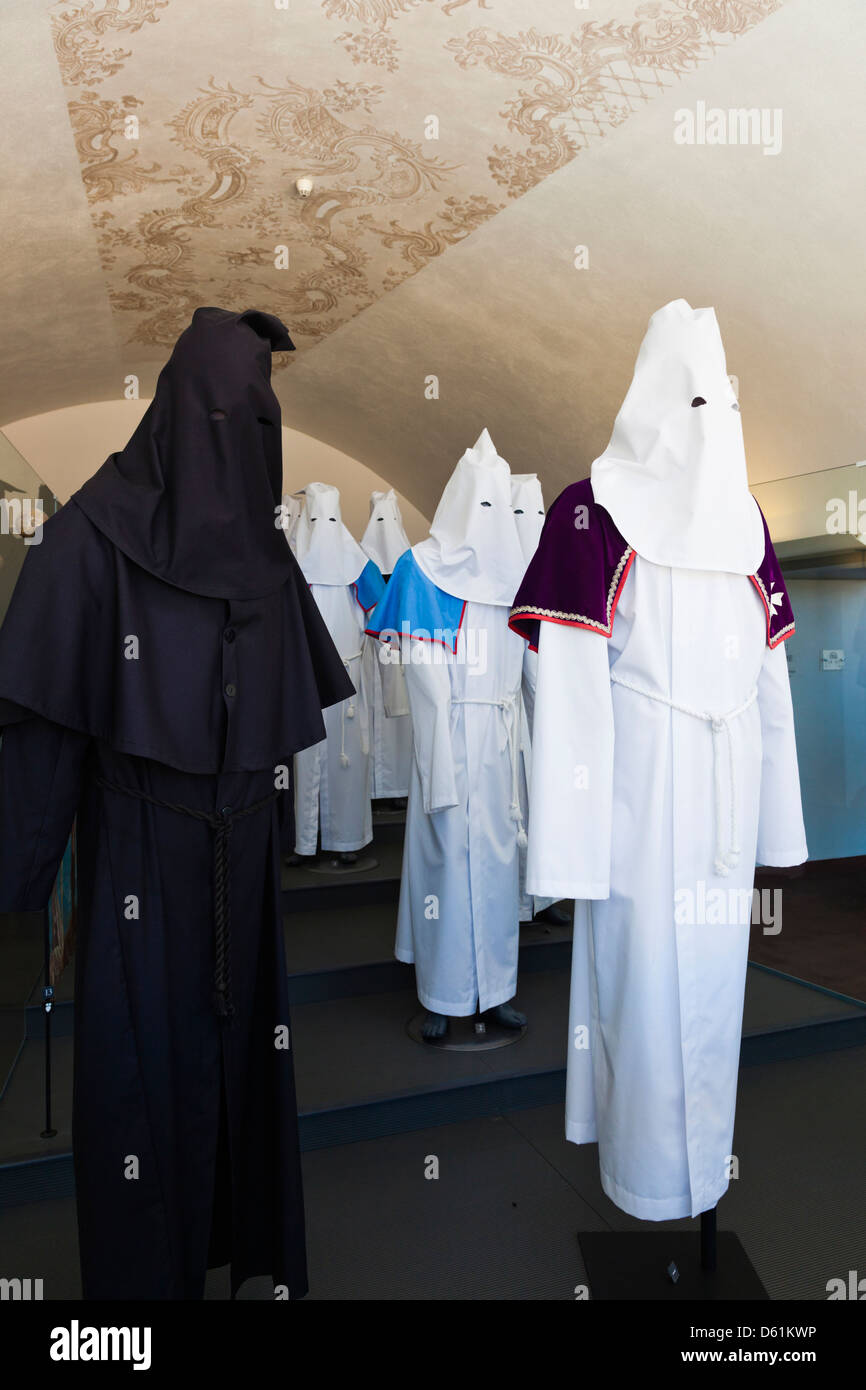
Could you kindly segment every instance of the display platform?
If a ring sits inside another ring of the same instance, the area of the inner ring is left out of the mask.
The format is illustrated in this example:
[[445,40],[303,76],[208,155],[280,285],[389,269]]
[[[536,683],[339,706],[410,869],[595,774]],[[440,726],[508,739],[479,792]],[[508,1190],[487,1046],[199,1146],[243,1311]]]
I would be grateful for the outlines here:
[[[412,967],[393,959],[402,833],[400,813],[390,813],[381,825],[377,816],[371,852],[380,863],[369,875],[331,881],[303,870],[284,869],[285,939],[303,1148],[308,1152],[423,1128],[563,1102],[566,1064],[561,1040],[566,1036],[571,945],[570,928],[532,922],[521,927],[518,1006],[528,1014],[529,1030],[518,1046],[466,1053],[418,1046],[406,1033],[406,1022],[418,1013]],[[0,1203],[71,1191],[72,969],[61,977],[52,1021],[55,1139],[41,1139],[44,1065],[39,971],[26,948],[26,923],[20,924],[16,988],[27,1001],[7,1030],[8,1077],[0,1115]],[[747,973],[740,1079],[760,1064],[832,1052],[866,1043],[866,1006],[752,963]]]
[[713,1271],[701,1267],[699,1234],[694,1231],[643,1231],[580,1232],[577,1236],[593,1300],[649,1300],[683,1302],[702,1301],[755,1301],[769,1298],[738,1236],[732,1231],[718,1232],[717,1265]]
[[[419,1046],[406,1035],[405,1022],[417,1009],[410,968],[403,965],[404,987],[342,995],[293,1006],[293,1028],[302,1146],[309,1151],[497,1113],[510,1113],[545,1104],[562,1104],[566,1080],[562,1041],[567,1026],[568,974],[565,969],[527,971],[521,982],[516,1004],[527,1013],[531,1027],[519,1046],[481,1053],[445,1052]],[[55,1139],[41,1140],[43,1052],[41,1038],[32,1035],[24,1044],[4,1098],[0,1156],[0,1204],[20,1193],[52,1195],[71,1190],[71,1107],[72,1037],[54,1038]],[[783,1061],[852,1046],[866,1039],[866,1010],[845,1006],[819,992],[750,967],[747,977],[747,1011],[741,1080],[768,1060]]]

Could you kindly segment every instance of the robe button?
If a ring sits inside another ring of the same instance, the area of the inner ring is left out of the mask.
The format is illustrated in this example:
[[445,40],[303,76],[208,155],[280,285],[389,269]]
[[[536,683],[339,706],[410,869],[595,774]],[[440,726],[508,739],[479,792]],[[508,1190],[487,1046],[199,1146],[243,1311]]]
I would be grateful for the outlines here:
[[236,694],[236,685],[230,683],[225,686],[225,693],[227,697],[234,697]]
[[225,641],[228,643],[232,643],[235,639],[236,634],[233,628],[230,627],[225,629],[223,636]]

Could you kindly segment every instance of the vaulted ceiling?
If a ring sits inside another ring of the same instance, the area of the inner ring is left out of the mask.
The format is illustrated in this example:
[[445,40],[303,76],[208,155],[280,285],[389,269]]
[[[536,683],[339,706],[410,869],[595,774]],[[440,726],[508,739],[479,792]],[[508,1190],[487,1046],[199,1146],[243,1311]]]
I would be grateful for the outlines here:
[[[650,312],[674,296],[716,307],[740,393],[753,481],[848,464],[865,455],[862,238],[866,207],[860,167],[866,124],[858,59],[866,38],[861,0],[590,0],[185,0],[4,0],[2,278],[0,422],[122,394],[131,375],[148,395],[171,345],[199,304],[266,308],[287,321],[299,351],[279,359],[275,380],[286,423],[352,455],[387,478],[428,515],[453,464],[485,424],[516,471],[539,471],[549,495],[582,473],[604,445]],[[781,112],[781,149],[675,141],[676,113],[699,105]],[[293,185],[302,174],[313,178],[313,195],[301,200]]]

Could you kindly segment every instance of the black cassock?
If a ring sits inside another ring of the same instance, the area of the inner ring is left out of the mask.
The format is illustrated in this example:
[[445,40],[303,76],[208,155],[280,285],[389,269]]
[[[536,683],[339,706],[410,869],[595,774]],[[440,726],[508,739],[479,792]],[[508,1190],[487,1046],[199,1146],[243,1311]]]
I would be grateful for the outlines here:
[[79,920],[76,956],[73,1137],[83,1285],[86,1298],[200,1299],[207,1267],[232,1262],[232,1292],[251,1274],[268,1274],[295,1299],[307,1289],[296,1106],[280,906],[280,845],[292,810],[286,775],[294,752],[324,737],[321,709],[350,695],[352,687],[273,513],[281,491],[279,406],[269,384],[271,351],[292,346],[283,326],[269,315],[199,309],[161,374],[154,401],[132,439],[45,526],[41,545],[30,547],[0,638],[0,911],[33,911],[45,906],[75,817],[79,859]]

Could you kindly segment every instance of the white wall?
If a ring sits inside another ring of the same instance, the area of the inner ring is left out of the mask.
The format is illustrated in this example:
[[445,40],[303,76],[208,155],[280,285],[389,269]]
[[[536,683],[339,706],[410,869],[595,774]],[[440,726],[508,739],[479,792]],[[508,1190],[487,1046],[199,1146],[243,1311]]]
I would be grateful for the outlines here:
[[[65,501],[101,464],[108,455],[121,449],[133,432],[150,401],[114,400],[75,406],[16,421],[4,426],[3,434],[61,501]],[[294,492],[312,480],[334,484],[340,489],[343,517],[350,530],[359,538],[368,521],[370,492],[389,488],[390,483],[354,458],[303,433],[283,427],[284,492]],[[413,506],[398,494],[406,531],[412,543],[427,535],[430,522]]]

